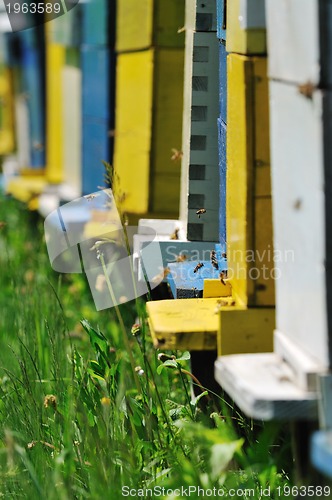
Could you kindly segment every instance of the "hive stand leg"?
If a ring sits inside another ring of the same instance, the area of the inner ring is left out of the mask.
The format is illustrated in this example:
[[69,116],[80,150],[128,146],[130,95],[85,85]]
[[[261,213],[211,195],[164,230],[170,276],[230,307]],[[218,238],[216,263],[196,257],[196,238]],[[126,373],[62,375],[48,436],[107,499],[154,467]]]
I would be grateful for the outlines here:
[[315,421],[296,421],[291,424],[292,446],[295,467],[293,480],[294,484],[312,486],[321,486],[326,483],[326,479],[311,465],[310,454],[310,440],[312,435],[318,428],[318,423]]
[[[214,374],[214,362],[217,356],[217,350],[208,351],[210,350],[206,350],[204,351],[191,351],[191,370],[194,376],[199,380],[203,387],[219,396],[221,393],[221,388],[219,384],[215,381]],[[202,392],[200,388],[196,384],[192,384],[192,391],[194,396],[196,397]],[[211,398],[214,394],[210,394]]]

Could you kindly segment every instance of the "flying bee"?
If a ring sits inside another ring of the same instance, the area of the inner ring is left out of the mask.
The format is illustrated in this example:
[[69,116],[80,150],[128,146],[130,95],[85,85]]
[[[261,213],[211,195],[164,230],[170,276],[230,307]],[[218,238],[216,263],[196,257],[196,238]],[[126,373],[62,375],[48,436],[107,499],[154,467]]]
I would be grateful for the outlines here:
[[225,252],[223,252],[222,255],[223,258],[227,260],[227,253]]
[[221,309],[223,307],[228,305],[228,302],[224,300],[218,300],[217,303],[215,310],[214,309],[214,314],[217,314]]
[[206,213],[206,209],[204,208],[202,208],[198,210],[197,209],[196,213],[198,216],[199,219],[201,215]]
[[219,275],[221,283],[224,285],[226,285],[225,279],[226,281],[227,279],[227,270],[222,270],[224,271],[221,271]]
[[170,269],[167,267],[165,267],[160,273],[152,278],[151,282],[154,283],[158,283],[160,282],[167,277],[170,273]]
[[95,194],[89,194],[91,195],[86,195],[85,198],[86,199],[89,201],[91,201],[97,197],[97,195]]
[[176,262],[180,262],[179,263],[183,262],[187,260],[187,255],[185,254],[179,254],[176,258]]
[[179,238],[179,233],[180,229],[179,228],[175,228],[174,232],[170,235],[170,239],[173,240],[178,240]]
[[180,161],[183,156],[183,152],[175,148],[172,148],[171,150],[172,154],[171,159],[173,161]]
[[214,250],[212,250],[210,256],[212,266],[217,270],[219,269],[218,263],[216,255],[216,251]]
[[195,273],[204,266],[204,263],[199,262],[195,268],[193,272]]

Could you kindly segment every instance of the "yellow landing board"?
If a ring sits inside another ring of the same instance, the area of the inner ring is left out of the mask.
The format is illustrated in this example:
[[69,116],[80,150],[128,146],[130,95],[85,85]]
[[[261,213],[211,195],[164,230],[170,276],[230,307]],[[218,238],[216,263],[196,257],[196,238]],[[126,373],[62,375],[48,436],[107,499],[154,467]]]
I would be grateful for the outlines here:
[[231,285],[229,281],[224,281],[223,283],[218,279],[204,279],[203,298],[230,297],[232,296],[232,289]]
[[63,135],[63,124],[62,120],[63,106],[63,98],[62,73],[65,62],[65,47],[60,45],[47,42],[46,47],[46,97],[47,115],[46,130],[47,134],[46,161],[46,174],[47,178],[50,183],[59,183],[64,180]]
[[245,306],[271,306],[275,304],[274,293],[272,217],[269,142],[269,116],[268,85],[266,73],[266,57],[249,57],[231,53],[227,58],[228,82],[227,172],[227,188],[226,211],[227,215],[228,273],[236,302]]
[[227,52],[233,52],[243,54],[265,54],[267,50],[266,41],[266,29],[250,29],[246,30],[241,27],[240,12],[240,4],[241,0],[232,0],[227,3],[227,31],[226,48]]
[[117,25],[116,50],[119,52],[131,51],[145,49],[153,46],[169,48],[178,48],[184,45],[184,38],[183,33],[178,34],[178,29],[184,26],[184,21],[185,0],[117,0]]
[[8,186],[7,184],[6,192],[14,197],[20,201],[28,204],[29,209],[36,210],[38,207],[38,197],[42,192],[47,183],[46,182],[45,176],[31,175],[33,176],[20,176],[16,177],[9,181]]
[[275,308],[251,308],[247,309],[238,307],[229,308],[225,307],[220,309],[219,317],[220,321],[218,336],[218,356],[233,354],[248,353],[273,352],[273,332],[275,328]]
[[156,348],[172,350],[174,349],[185,350],[212,350],[217,348],[217,336],[219,317],[217,313],[218,303],[218,299],[214,298],[209,299],[190,299],[153,301],[147,303],[147,310],[149,317],[149,323],[154,344]]
[[173,209],[172,215],[177,215],[179,203],[180,189],[181,161],[171,161],[172,148],[180,148],[182,141],[183,64],[184,58],[183,50],[152,49],[140,52],[119,54],[117,62],[117,85],[114,166],[117,178],[114,189],[120,200],[123,194],[124,198],[120,208],[124,211],[135,214],[158,213],[169,213]]

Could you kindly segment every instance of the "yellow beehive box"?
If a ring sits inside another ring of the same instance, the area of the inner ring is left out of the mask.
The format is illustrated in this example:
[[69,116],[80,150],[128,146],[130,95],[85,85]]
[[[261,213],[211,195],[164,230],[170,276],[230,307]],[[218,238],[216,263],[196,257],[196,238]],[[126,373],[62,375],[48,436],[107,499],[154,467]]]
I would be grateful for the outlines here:
[[0,70],[0,155],[10,154],[14,148],[14,140],[13,117],[13,100],[11,80],[11,74],[9,69],[1,65]]
[[241,26],[241,21],[240,8],[241,0],[232,0],[227,3],[227,29],[226,48],[227,52],[233,52],[243,54],[265,54],[267,50],[266,41],[266,30],[262,28],[257,29],[253,28],[245,29]]
[[62,74],[65,63],[65,47],[61,45],[52,43],[49,40],[46,46],[46,105],[47,109],[46,116],[46,134],[47,138],[46,145],[46,174],[47,180],[51,183],[58,183],[62,182],[64,178],[63,159],[63,124],[62,117],[63,95]]
[[183,27],[184,23],[185,0],[118,0],[117,5],[117,27],[116,50],[120,52],[139,50],[151,47],[176,48],[183,47],[184,39],[183,33],[178,33],[179,28]]
[[218,299],[214,298],[200,299],[166,300],[147,302],[147,311],[149,315],[149,324],[151,333],[155,347],[162,349],[199,350],[212,350],[217,348],[217,336],[219,317],[216,313],[216,309],[218,305]]
[[178,214],[180,191],[181,160],[172,159],[172,148],[179,149],[182,141],[183,77],[184,53],[182,49],[148,49],[150,50],[119,54],[117,64],[117,82],[114,166],[118,179],[115,188],[117,194],[123,195],[122,211],[137,214]]
[[218,356],[225,355],[246,353],[273,352],[273,332],[275,328],[275,308],[245,308],[234,306],[236,307],[221,307],[219,314],[219,329],[217,338]]
[[268,84],[266,74],[266,57],[252,57],[230,54],[227,62],[228,80],[227,174],[226,198],[227,228],[227,243],[228,271],[234,297],[238,303],[244,306],[273,306],[275,302],[274,295],[274,280],[275,276],[273,246],[269,143],[269,117]]

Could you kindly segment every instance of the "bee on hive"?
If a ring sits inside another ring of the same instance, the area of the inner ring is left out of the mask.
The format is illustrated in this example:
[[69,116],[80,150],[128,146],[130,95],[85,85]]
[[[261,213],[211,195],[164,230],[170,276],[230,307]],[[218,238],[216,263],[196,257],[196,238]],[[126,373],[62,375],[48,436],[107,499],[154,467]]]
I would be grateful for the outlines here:
[[175,228],[174,232],[170,235],[170,239],[173,240],[178,240],[179,238],[179,233],[180,229],[179,228]]
[[217,270],[219,269],[218,263],[216,255],[216,251],[214,250],[212,250],[210,256],[212,266]]
[[202,208],[198,210],[197,209],[196,213],[198,216],[199,219],[201,215],[206,213],[206,209],[204,208]]
[[225,279],[226,281],[227,277],[227,272],[228,271],[224,270],[222,271],[221,271],[219,275],[221,283],[224,285],[226,285]]

